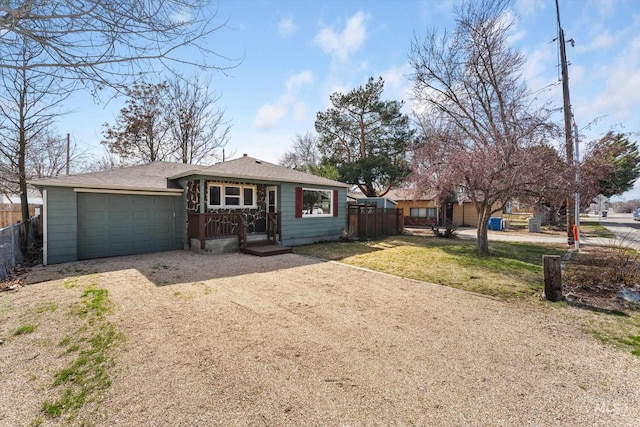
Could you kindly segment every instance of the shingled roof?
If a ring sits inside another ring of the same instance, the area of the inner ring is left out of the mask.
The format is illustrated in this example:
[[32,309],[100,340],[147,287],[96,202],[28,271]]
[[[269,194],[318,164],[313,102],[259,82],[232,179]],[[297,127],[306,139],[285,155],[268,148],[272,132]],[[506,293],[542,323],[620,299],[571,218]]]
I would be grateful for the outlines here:
[[154,191],[183,191],[179,184],[168,179],[168,177],[184,171],[193,169],[193,165],[165,162],[155,162],[146,164],[105,171],[87,173],[34,180],[30,180],[29,183],[36,186],[52,186],[121,190]]
[[344,183],[303,172],[257,159],[245,155],[240,158],[185,172],[179,173],[169,178],[175,179],[191,175],[198,175],[206,177],[219,178],[230,178],[248,180],[255,180],[285,182],[313,185],[320,185],[336,187],[349,187],[349,185]]
[[119,190],[146,191],[161,191],[176,192],[182,190],[176,179],[195,175],[214,178],[227,179],[254,180],[297,183],[305,185],[319,185],[335,187],[350,187],[347,184],[259,160],[245,155],[240,158],[208,166],[193,165],[180,163],[156,162],[112,170],[34,180],[28,182],[36,186],[51,186]]

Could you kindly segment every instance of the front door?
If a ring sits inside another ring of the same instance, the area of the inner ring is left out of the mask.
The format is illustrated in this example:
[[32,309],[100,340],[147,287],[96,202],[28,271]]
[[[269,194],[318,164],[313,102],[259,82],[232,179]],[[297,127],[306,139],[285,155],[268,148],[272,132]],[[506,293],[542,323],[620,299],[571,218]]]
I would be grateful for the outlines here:
[[273,186],[268,186],[266,189],[266,199],[267,221],[267,231],[268,237],[273,238],[276,231],[273,223],[270,223],[269,215],[277,213],[277,187]]
[[267,203],[267,212],[270,213],[276,213],[277,211],[277,187],[273,186],[270,186],[266,188],[267,195],[266,199]]

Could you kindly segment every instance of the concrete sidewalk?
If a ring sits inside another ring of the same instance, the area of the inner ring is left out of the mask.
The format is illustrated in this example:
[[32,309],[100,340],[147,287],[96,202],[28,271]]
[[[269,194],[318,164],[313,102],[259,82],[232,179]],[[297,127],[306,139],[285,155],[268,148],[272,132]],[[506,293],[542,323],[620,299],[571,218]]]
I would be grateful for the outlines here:
[[[488,235],[489,241],[505,241],[527,243],[541,243],[564,244],[569,248],[566,236],[558,236],[558,234],[544,233],[525,233],[527,232],[518,233],[507,231],[488,231]],[[580,239],[580,245],[591,245],[610,246],[623,245],[638,249],[638,245],[633,242],[626,242],[622,239],[618,238],[586,238],[584,237]],[[457,229],[457,237],[476,240],[477,228],[468,228],[466,227]],[[573,248],[573,244],[569,247]]]

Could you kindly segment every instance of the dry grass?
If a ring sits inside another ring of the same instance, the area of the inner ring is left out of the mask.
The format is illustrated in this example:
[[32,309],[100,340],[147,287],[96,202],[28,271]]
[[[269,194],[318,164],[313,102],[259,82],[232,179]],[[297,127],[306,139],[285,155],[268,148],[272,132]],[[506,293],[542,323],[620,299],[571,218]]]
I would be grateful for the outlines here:
[[[437,425],[635,426],[640,418],[640,359],[599,342],[576,327],[597,318],[595,313],[570,307],[499,300],[444,287],[390,276],[292,254],[262,259],[244,255],[206,256],[178,251],[167,253],[84,262],[34,269],[26,280],[33,285],[0,295],[0,337],[4,338],[0,368],[0,422],[5,425],[183,426],[202,425]],[[70,366],[79,353],[69,352],[65,337],[82,337],[77,333],[91,317],[78,316],[87,306],[81,295],[92,297],[88,300],[123,339],[107,349],[109,387],[88,394],[88,400],[69,417],[45,418],[42,404],[60,397],[54,382],[57,374]],[[21,325],[37,325],[32,333],[12,335]],[[108,296],[108,304],[94,300],[97,296]],[[87,289],[100,289],[106,292],[87,294]]]
[[414,236],[392,236],[374,241],[326,243],[295,248],[295,252],[330,260],[338,260],[345,263],[403,277],[434,283],[489,295],[510,298],[530,297],[540,293],[542,289],[542,255],[562,255],[564,252],[561,246],[547,245],[533,245],[510,242],[491,242],[489,256],[478,256],[475,241],[455,239],[439,239],[434,237]]

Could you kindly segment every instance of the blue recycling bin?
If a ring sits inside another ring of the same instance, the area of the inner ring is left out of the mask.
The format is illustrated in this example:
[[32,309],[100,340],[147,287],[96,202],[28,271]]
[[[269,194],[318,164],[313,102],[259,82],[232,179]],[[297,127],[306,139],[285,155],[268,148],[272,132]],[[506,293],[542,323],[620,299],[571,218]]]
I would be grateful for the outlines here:
[[501,231],[502,227],[502,218],[498,217],[491,217],[489,220],[488,226],[490,230],[495,231]]

